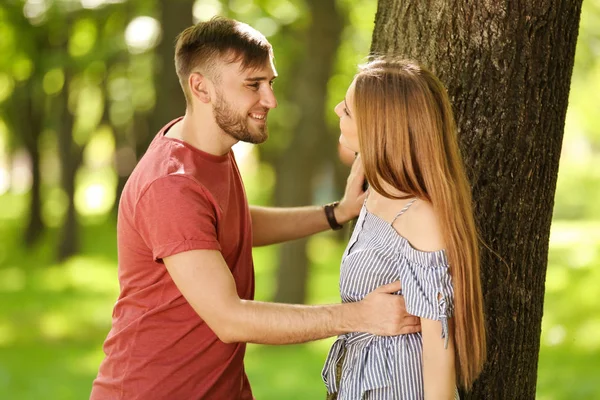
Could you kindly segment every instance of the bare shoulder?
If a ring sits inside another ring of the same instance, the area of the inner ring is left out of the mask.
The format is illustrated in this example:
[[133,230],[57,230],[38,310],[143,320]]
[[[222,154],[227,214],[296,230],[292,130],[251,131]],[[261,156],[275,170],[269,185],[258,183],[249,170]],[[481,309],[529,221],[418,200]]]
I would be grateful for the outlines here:
[[425,251],[437,251],[445,248],[443,237],[438,217],[435,212],[431,203],[423,200],[417,200],[405,213],[396,220],[393,226],[396,230],[410,242],[412,246],[418,250]]

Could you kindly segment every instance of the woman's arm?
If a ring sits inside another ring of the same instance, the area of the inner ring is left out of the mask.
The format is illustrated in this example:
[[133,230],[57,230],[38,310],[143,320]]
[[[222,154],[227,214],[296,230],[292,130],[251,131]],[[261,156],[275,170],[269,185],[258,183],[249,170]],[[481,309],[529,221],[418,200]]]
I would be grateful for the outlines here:
[[446,339],[441,337],[442,328],[439,321],[421,318],[423,346],[423,371],[425,400],[453,400],[456,386],[455,353],[452,334],[451,321],[449,321],[450,327],[449,331],[448,346],[445,348]]
[[[448,339],[442,337],[443,328],[440,320],[421,318],[423,347],[423,372],[425,400],[439,400],[454,399],[456,384],[455,355],[452,332],[452,319],[448,318]],[[407,213],[405,217],[401,218],[395,226],[401,233],[406,235],[414,247],[426,252],[438,251],[446,247],[441,232],[438,219],[430,203],[423,201],[417,201]],[[432,303],[437,299],[429,299]]]

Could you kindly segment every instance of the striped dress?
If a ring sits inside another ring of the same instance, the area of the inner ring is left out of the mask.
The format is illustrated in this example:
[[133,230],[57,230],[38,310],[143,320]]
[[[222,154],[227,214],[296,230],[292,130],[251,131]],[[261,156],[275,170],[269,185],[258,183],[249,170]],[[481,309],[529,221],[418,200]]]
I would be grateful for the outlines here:
[[[407,312],[419,317],[440,321],[440,333],[447,347],[448,335],[447,319],[453,315],[453,289],[444,250],[425,252],[414,249],[392,226],[393,222],[409,208],[414,199],[395,217],[391,224],[368,211],[365,202],[350,240],[342,258],[340,277],[340,291],[343,303],[360,301],[369,293],[379,286],[401,280]],[[322,377],[329,394],[337,393],[337,400],[418,400],[424,398],[422,359],[422,333],[385,337],[359,332],[339,336],[333,345],[327,357],[322,373]],[[343,356],[341,380],[336,379],[336,368]],[[457,390],[454,399],[459,399]]]

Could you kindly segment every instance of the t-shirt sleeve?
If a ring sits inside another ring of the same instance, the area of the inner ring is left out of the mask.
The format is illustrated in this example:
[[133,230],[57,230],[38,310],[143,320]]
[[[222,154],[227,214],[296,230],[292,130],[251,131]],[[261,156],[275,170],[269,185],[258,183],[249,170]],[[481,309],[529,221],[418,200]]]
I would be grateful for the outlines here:
[[418,317],[441,321],[441,337],[445,339],[445,348],[448,344],[448,319],[452,317],[454,309],[454,292],[449,268],[444,251],[428,252],[421,252],[417,250],[411,249],[412,253],[408,257],[403,259],[402,264],[407,263],[400,270],[402,286],[402,293],[405,298],[407,312]]
[[211,196],[202,185],[192,178],[184,175],[169,175],[152,182],[136,203],[134,219],[139,232],[146,244],[151,250],[155,261],[160,262],[165,257],[186,251],[202,249],[221,250],[217,234],[217,210]]

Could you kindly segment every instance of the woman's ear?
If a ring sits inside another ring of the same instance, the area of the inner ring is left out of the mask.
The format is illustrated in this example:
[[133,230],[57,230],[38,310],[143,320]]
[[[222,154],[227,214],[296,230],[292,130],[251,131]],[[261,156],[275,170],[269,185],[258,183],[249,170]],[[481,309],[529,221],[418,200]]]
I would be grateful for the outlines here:
[[210,93],[208,89],[208,79],[203,75],[197,72],[192,72],[188,79],[188,86],[193,98],[194,97],[204,103],[209,103],[211,99]]

